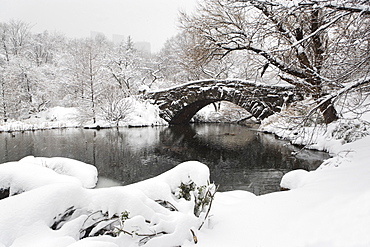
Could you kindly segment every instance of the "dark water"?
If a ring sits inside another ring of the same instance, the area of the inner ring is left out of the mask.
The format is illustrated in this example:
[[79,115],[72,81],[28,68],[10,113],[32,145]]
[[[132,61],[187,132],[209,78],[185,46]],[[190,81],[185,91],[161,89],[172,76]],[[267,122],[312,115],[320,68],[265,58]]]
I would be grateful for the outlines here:
[[0,163],[18,160],[28,155],[51,157],[66,157],[75,159],[95,165],[98,169],[101,181],[125,185],[155,176],[172,168],[182,162],[190,160],[197,160],[207,165],[211,171],[211,180],[220,186],[220,191],[234,190],[238,189],[251,191],[257,194],[262,194],[279,190],[279,183],[282,175],[291,170],[301,168],[309,170],[315,169],[325,159],[329,157],[325,152],[304,151],[295,156],[291,153],[300,150],[284,141],[277,140],[274,136],[258,132],[239,125],[225,124],[202,124],[184,126],[108,129],[98,130],[69,129],[40,131],[8,134],[10,133],[0,133]]

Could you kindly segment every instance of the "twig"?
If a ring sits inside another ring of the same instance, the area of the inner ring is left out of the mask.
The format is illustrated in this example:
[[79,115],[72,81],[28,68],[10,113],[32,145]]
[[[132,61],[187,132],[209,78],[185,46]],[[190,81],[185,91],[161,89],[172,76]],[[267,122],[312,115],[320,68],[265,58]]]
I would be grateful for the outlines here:
[[173,204],[168,201],[164,200],[155,200],[155,202],[156,202],[162,206],[170,210],[171,211],[179,211]]
[[193,230],[191,228],[190,230],[192,234],[194,243],[197,244],[198,240]]
[[212,195],[209,191],[206,193],[210,193],[210,198],[211,198],[209,206],[206,214],[201,224],[198,229],[198,230],[202,230],[201,229],[209,215],[213,200],[216,193],[218,191],[219,185],[217,185],[217,186],[213,194]]

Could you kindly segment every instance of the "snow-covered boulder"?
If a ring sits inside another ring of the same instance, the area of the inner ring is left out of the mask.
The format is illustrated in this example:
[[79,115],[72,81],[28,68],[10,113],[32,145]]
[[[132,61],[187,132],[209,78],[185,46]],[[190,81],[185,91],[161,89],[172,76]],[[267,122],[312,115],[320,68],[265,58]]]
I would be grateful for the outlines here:
[[98,173],[96,167],[92,165],[87,164],[83,162],[67,158],[61,157],[51,157],[53,158],[41,157],[28,156],[18,161],[21,163],[27,163],[45,167],[50,169],[60,174],[65,175],[71,176],[77,178],[82,183],[83,187],[88,188],[92,188],[96,185],[98,178]]
[[309,172],[305,170],[301,169],[296,169],[298,170],[294,170],[287,173],[283,176],[280,183],[280,187],[285,190],[289,190],[298,188],[304,185],[305,181],[306,178]]
[[0,164],[0,189],[7,190],[9,189],[9,194],[12,195],[18,194],[44,186],[49,184],[60,183],[70,183],[82,186],[81,181],[74,177],[59,174],[52,170],[41,166],[30,163],[12,162],[7,162],[9,163]]

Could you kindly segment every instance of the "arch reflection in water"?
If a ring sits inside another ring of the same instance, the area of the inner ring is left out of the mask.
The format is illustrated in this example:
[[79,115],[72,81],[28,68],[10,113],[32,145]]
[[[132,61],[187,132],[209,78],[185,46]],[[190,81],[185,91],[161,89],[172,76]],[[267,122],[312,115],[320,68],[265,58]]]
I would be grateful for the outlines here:
[[302,168],[308,170],[315,169],[325,159],[329,157],[325,152],[303,151],[297,156],[290,154],[298,149],[284,141],[278,140],[271,135],[261,133],[239,125],[227,124],[199,124],[191,125],[163,127],[129,128],[94,130],[73,129],[53,130],[20,133],[16,133],[14,137],[7,133],[1,133],[0,138],[0,162],[18,160],[28,155],[52,157],[56,156],[72,158],[95,165],[98,169],[101,180],[112,180],[112,185],[134,183],[160,174],[172,168],[182,162],[190,160],[197,160],[209,166],[211,173],[211,180],[220,185],[220,191],[240,189],[262,194],[278,190],[280,180],[283,174],[293,169]]

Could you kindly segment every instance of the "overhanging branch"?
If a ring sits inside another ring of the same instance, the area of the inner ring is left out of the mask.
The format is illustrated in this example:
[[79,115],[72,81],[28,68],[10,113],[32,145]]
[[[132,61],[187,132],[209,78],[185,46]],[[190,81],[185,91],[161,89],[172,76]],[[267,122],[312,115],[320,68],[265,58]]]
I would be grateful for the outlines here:
[[363,80],[359,80],[354,83],[349,84],[349,85],[342,89],[331,94],[326,96],[326,97],[321,98],[321,100],[315,107],[311,109],[307,115],[307,117],[311,116],[314,112],[322,107],[327,104],[332,102],[332,100],[336,100],[337,98],[350,91],[357,88],[367,84],[370,84],[370,78],[364,78]]

